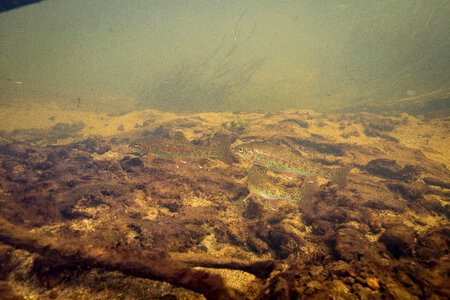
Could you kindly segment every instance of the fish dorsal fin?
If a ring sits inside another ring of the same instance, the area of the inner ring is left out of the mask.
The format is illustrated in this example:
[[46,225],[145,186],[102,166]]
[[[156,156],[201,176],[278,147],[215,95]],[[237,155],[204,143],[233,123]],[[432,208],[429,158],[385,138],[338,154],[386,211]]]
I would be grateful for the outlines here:
[[174,135],[174,139],[179,142],[188,143],[189,143],[189,142],[185,136],[181,131],[176,131]]

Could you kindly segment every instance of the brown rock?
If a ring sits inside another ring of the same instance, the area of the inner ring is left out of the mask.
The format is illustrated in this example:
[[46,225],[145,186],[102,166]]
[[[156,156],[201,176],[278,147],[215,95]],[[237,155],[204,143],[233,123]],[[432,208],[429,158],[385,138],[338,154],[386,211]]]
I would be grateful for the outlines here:
[[351,261],[357,259],[362,255],[368,255],[372,250],[370,246],[370,243],[364,235],[358,231],[354,229],[350,228],[343,228],[338,230],[334,236],[334,240],[335,244],[334,250],[339,258],[345,261]]
[[414,300],[419,299],[417,296],[410,294],[407,290],[402,287],[398,285],[392,284],[388,284],[386,290],[382,293],[383,299],[391,299]]
[[422,199],[421,203],[427,210],[435,212],[440,213],[444,212],[444,208],[441,203],[440,200],[433,196],[429,196]]
[[316,281],[309,281],[306,285],[305,294],[308,295],[309,295],[321,289],[322,289],[322,284],[320,282]]
[[380,159],[375,159],[370,161],[365,167],[366,171],[367,171],[372,174],[375,175],[387,178],[396,178],[398,173],[402,169],[397,163],[395,160],[386,159],[378,158]]
[[301,238],[285,229],[282,225],[275,225],[270,227],[268,231],[268,235],[265,240],[271,248],[275,250],[278,257],[282,259],[286,258],[291,254],[297,252],[301,243]]
[[371,174],[385,178],[394,179],[400,180],[406,182],[411,182],[417,179],[421,172],[418,167],[411,165],[407,165],[403,168],[397,164],[398,163],[394,160],[382,158],[378,158],[370,161],[364,168]]
[[251,199],[249,199],[245,208],[243,215],[245,218],[250,219],[261,218],[264,212],[264,210],[263,205]]
[[400,212],[398,213],[404,212],[407,206],[407,202],[405,200],[401,199],[396,199],[392,197],[388,198],[380,199],[376,199],[370,200],[364,203],[363,206],[374,209],[379,210],[391,210],[395,212]]
[[450,226],[447,225],[436,228],[425,233],[418,238],[418,245],[416,251],[417,256],[425,260],[434,260],[438,261],[442,257],[450,252]]
[[1,299],[6,300],[20,300],[24,299],[23,297],[16,294],[15,293],[13,289],[5,282],[1,282],[0,285],[0,295]]
[[378,241],[384,244],[386,247],[395,258],[398,258],[404,256],[408,256],[414,246],[415,231],[413,229],[406,226],[398,225],[400,226],[394,226],[386,230],[380,237]]
[[412,202],[421,200],[423,197],[424,192],[423,187],[418,186],[416,185],[406,184],[402,182],[398,181],[387,181],[389,182],[385,182],[385,185],[393,192],[401,195],[401,197],[407,200]]
[[247,240],[247,243],[250,248],[257,253],[260,254],[268,252],[270,248],[269,247],[265,242],[253,236],[249,236]]
[[33,152],[35,151],[31,145],[26,143],[20,142],[16,142],[18,143],[13,143],[2,145],[0,145],[0,154],[4,154],[6,155],[24,159],[28,158],[29,153]]
[[158,200],[159,205],[168,209],[172,212],[176,212],[179,211],[179,210],[182,205],[182,201],[181,203],[178,199],[168,198],[162,198]]

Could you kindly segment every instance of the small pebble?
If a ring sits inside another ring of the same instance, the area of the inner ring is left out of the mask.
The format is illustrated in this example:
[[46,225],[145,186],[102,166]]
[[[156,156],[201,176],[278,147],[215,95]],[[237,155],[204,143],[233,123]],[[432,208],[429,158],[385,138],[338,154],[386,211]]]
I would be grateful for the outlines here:
[[367,278],[366,282],[369,287],[373,290],[377,290],[381,288],[380,287],[378,279],[373,277],[368,277],[370,278]]
[[355,279],[352,277],[347,277],[342,281],[348,285],[353,285],[355,283]]

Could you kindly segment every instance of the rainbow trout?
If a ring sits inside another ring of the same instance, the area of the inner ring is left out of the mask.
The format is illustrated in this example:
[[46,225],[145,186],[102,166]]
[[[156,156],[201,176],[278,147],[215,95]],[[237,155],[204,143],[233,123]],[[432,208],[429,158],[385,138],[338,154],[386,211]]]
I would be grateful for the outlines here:
[[302,188],[293,191],[288,189],[281,184],[276,184],[267,173],[267,168],[255,165],[248,172],[247,186],[250,192],[244,200],[244,201],[255,195],[259,196],[268,200],[272,209],[277,206],[277,200],[285,200],[301,204],[312,197],[318,190],[317,182],[306,182]]
[[338,184],[340,187],[344,187],[346,183],[346,177],[352,167],[351,166],[339,167],[335,168],[325,167],[311,161],[302,156],[296,154],[286,148],[262,143],[249,143],[240,145],[235,148],[237,154],[246,160],[256,165],[264,166],[274,171],[283,173],[301,175],[319,175]]
[[231,142],[229,138],[225,138],[215,139],[218,141],[212,145],[204,146],[198,146],[190,143],[183,134],[182,132],[177,131],[173,139],[154,137],[148,137],[142,138],[133,143],[132,146],[138,149],[142,152],[148,155],[148,159],[149,163],[156,157],[176,160],[177,167],[179,167],[180,162],[187,160],[198,160],[206,158],[218,159],[228,164],[232,164],[232,156],[230,150],[230,146]]

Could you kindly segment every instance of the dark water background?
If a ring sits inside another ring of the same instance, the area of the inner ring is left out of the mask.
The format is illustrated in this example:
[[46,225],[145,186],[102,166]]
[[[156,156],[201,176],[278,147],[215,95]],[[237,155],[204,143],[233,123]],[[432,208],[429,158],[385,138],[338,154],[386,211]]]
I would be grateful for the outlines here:
[[[99,97],[108,96],[133,97],[141,107],[168,110],[270,110],[310,108],[324,110],[409,98],[416,100],[448,99],[450,80],[450,35],[450,4],[447,0],[361,1],[291,1],[236,1],[174,1],[48,0],[41,3],[2,13],[0,19],[0,101],[6,103],[17,98],[37,99],[41,97],[72,99],[78,97],[92,101]],[[8,78],[23,82],[21,87],[11,83]]]

